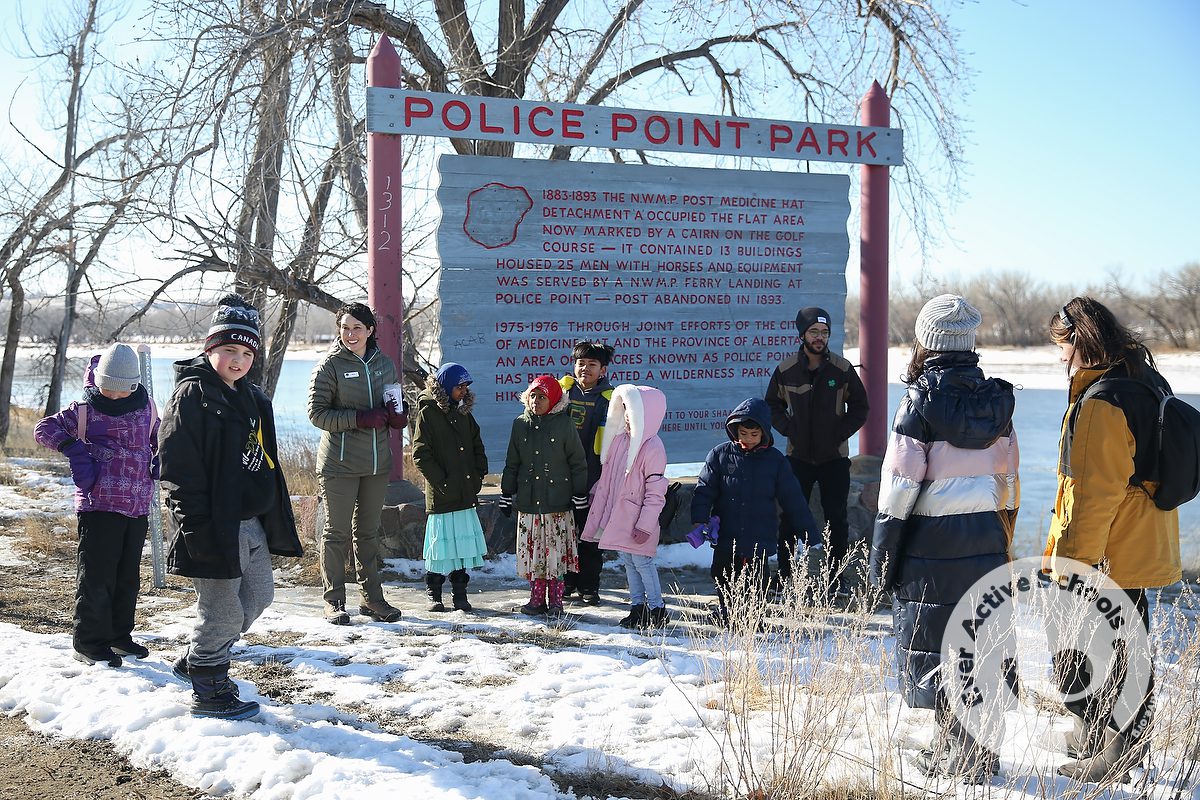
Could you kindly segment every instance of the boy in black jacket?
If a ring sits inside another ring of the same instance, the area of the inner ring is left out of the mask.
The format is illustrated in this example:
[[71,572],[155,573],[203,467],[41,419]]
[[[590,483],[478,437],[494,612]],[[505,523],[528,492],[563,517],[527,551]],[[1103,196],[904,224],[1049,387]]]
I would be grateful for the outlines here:
[[244,379],[260,346],[257,311],[238,295],[224,295],[206,337],[202,356],[175,363],[177,385],[163,416],[161,430],[161,478],[175,530],[167,558],[170,572],[192,578],[197,595],[198,618],[189,648],[174,665],[175,674],[193,684],[192,716],[243,719],[258,713],[259,703],[240,700],[236,684],[228,677],[231,647],[274,599],[271,555],[298,556],[302,554],[286,483],[279,466],[272,406],[261,390]]

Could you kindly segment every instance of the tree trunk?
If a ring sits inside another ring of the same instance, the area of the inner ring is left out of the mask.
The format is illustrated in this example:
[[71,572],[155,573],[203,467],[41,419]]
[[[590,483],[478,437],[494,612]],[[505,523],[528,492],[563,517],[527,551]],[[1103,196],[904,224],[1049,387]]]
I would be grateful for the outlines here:
[[56,413],[62,408],[61,402],[67,362],[68,349],[77,313],[77,294],[84,272],[84,266],[75,260],[73,252],[74,248],[72,243],[72,254],[69,261],[70,266],[64,300],[64,315],[52,357],[51,373],[48,393],[43,414],[47,416]]
[[6,332],[3,355],[0,361],[0,423],[0,446],[5,446],[11,426],[11,399],[16,358],[20,340],[21,325],[23,321],[25,301],[25,293],[17,274],[10,273],[8,281],[11,305]]

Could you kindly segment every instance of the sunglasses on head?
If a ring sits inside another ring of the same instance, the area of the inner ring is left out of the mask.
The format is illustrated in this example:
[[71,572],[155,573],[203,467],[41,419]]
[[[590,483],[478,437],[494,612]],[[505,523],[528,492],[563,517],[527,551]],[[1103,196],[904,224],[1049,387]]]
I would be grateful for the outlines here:
[[1059,315],[1060,319],[1064,326],[1069,329],[1073,329],[1076,325],[1068,312],[1065,304],[1060,308]]

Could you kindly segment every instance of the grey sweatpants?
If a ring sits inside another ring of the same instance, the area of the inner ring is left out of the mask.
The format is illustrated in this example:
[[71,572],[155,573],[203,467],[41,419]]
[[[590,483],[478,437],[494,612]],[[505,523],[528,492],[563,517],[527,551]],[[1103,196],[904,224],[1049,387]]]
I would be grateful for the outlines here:
[[230,662],[230,648],[272,602],[274,593],[272,565],[264,528],[257,518],[241,521],[239,536],[239,555],[242,574],[241,578],[225,579],[192,578],[197,595],[197,620],[188,654],[189,666],[218,666]]
[[384,600],[380,575],[381,561],[379,540],[382,511],[388,486],[388,474],[383,474],[359,477],[318,477],[326,509],[326,522],[320,538],[320,561],[325,601],[331,604],[346,602],[345,582],[347,557],[353,549],[362,601]]

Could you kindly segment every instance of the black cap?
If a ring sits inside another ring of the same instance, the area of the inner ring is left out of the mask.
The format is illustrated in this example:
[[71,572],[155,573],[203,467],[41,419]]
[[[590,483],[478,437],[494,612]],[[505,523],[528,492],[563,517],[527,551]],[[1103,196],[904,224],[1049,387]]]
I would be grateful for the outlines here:
[[809,328],[818,323],[822,323],[832,328],[831,317],[827,311],[819,307],[807,307],[800,310],[796,318],[797,330],[802,335]]

